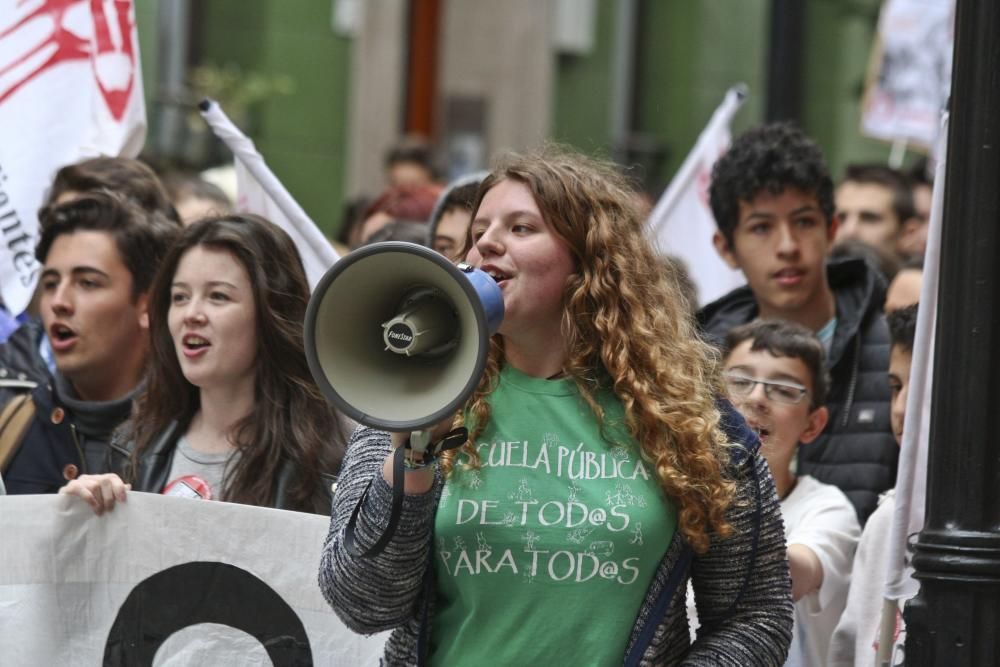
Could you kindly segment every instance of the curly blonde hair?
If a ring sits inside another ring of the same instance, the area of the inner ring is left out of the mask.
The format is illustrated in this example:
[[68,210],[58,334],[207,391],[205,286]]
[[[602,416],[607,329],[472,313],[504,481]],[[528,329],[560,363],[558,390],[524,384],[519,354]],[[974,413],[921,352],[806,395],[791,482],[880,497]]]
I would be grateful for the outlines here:
[[[473,211],[477,211],[485,192],[503,180],[513,180],[528,186],[545,221],[570,249],[577,269],[566,287],[562,325],[568,348],[564,369],[600,422],[605,414],[593,395],[607,372],[613,391],[624,407],[626,429],[655,469],[663,491],[677,506],[679,528],[695,552],[708,550],[711,531],[724,538],[732,532],[724,514],[734,500],[735,484],[723,474],[728,457],[715,400],[722,390],[718,358],[714,350],[699,338],[692,315],[674,276],[659,269],[661,262],[645,237],[634,191],[612,165],[548,146],[533,154],[504,156],[481,185]],[[472,432],[462,451],[475,467],[480,463],[473,444],[490,419],[489,398],[504,362],[503,343],[498,335],[493,341],[484,375],[466,408]],[[456,454],[444,457],[443,466],[446,475],[454,468]]]

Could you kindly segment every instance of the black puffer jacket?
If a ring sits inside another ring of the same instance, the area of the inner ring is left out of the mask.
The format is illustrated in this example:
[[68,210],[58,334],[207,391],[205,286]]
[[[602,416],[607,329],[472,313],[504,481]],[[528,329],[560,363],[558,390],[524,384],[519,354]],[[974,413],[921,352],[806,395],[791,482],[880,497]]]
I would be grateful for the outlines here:
[[[852,502],[863,524],[876,507],[878,495],[895,485],[898,449],[890,427],[890,391],[887,378],[890,340],[882,309],[886,289],[881,277],[861,259],[830,261],[827,269],[828,281],[835,296],[837,324],[828,359],[831,383],[827,405],[830,411],[830,420],[823,434],[814,442],[799,449],[798,474],[807,474],[841,489]],[[698,314],[699,323],[710,341],[720,343],[728,331],[757,317],[757,304],[749,287],[741,287],[706,306]]]

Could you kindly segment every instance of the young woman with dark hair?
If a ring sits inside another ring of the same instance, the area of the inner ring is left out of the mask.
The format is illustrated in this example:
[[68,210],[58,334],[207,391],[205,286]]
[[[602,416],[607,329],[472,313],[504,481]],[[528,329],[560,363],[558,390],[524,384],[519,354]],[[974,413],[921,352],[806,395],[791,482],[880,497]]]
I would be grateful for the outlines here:
[[339,468],[345,437],[344,419],[328,406],[311,378],[303,348],[303,320],[310,292],[301,262],[292,240],[279,228],[258,216],[234,214],[203,220],[187,228],[162,264],[150,294],[151,361],[144,391],[137,400],[135,415],[122,428],[114,444],[121,474],[80,476],[61,491],[83,497],[99,514],[125,498],[125,489],[199,496],[261,506],[329,514],[331,484]]

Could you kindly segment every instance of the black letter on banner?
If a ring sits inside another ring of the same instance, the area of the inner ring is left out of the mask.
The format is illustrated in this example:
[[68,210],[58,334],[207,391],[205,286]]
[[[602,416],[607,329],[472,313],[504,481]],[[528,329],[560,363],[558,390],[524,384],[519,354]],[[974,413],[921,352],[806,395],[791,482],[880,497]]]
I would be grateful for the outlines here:
[[301,621],[285,600],[267,584],[247,571],[228,564],[216,562],[191,562],[166,569],[140,582],[130,593],[121,607],[108,636],[103,662],[104,667],[151,666],[157,650],[172,634],[189,626],[205,623],[226,625],[247,633],[261,642],[275,667],[311,666],[313,662],[309,641]]

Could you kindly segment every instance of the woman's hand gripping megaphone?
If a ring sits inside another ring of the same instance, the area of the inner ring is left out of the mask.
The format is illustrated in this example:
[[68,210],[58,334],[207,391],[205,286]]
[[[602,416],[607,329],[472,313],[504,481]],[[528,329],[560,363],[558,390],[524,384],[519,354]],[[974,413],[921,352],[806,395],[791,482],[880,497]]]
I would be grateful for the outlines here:
[[[436,424],[432,428],[415,432],[394,432],[390,434],[393,450],[386,458],[383,464],[383,476],[390,486],[395,486],[393,464],[393,459],[397,449],[406,446],[415,438],[423,439],[427,444],[439,442],[452,431],[454,423],[458,415],[457,413]],[[434,466],[425,465],[421,467],[405,468],[404,483],[404,490],[406,494],[417,495],[428,492],[434,484]]]

